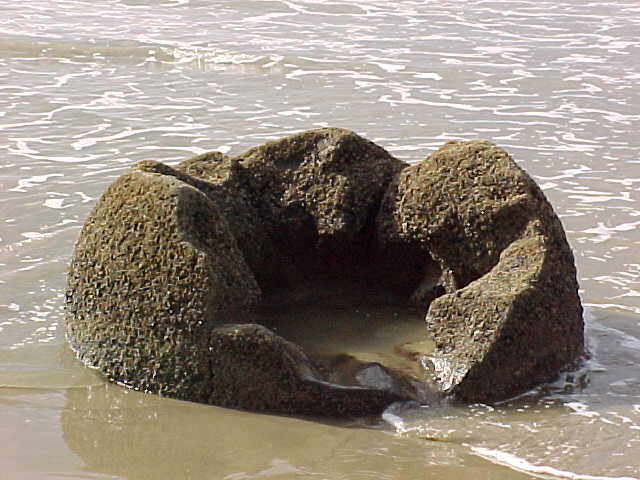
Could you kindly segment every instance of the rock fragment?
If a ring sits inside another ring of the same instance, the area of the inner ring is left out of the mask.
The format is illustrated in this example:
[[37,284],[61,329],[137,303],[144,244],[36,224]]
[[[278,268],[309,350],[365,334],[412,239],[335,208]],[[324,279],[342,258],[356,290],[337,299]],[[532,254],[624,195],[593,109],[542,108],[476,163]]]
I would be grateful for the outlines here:
[[539,187],[503,150],[488,142],[471,141],[467,142],[449,142],[423,161],[404,169],[393,183],[384,200],[378,220],[378,233],[382,243],[410,245],[419,250],[427,263],[435,261],[437,268],[427,268],[425,276],[412,298],[413,303],[429,305],[427,324],[437,344],[433,363],[445,391],[468,401],[491,402],[519,394],[541,383],[553,380],[561,369],[569,366],[583,354],[584,348],[582,312],[573,257],[560,222]]

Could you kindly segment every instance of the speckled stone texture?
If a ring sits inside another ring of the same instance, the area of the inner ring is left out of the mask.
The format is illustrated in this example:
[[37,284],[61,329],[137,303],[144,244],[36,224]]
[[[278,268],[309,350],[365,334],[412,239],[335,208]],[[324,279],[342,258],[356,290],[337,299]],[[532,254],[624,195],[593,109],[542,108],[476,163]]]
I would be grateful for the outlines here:
[[76,245],[68,275],[66,329],[69,342],[83,361],[98,368],[113,380],[141,390],[187,400],[248,409],[331,416],[355,416],[379,413],[393,401],[411,398],[400,390],[338,385],[327,381],[314,361],[297,346],[260,324],[260,308],[319,300],[330,294],[380,295],[385,301],[415,304],[428,311],[427,323],[438,345],[433,361],[444,391],[473,402],[504,399],[551,379],[583,354],[583,326],[573,258],[560,223],[537,185],[500,149],[486,142],[448,143],[421,163],[409,166],[392,157],[385,150],[347,130],[328,128],[305,132],[254,148],[232,159],[214,151],[185,161],[174,168],[152,161],[138,163],[109,186],[86,221]]
[[426,321],[438,347],[432,360],[443,389],[467,401],[489,402],[506,399],[557,377],[559,371],[579,359],[584,350],[583,322],[573,257],[560,222],[539,187],[503,150],[487,141],[448,142],[424,161],[406,168],[394,181],[384,200],[378,220],[378,233],[380,244],[409,244],[435,261],[438,268],[429,268],[411,300],[415,303],[430,304]]
[[[327,129],[305,133],[246,152],[241,162],[213,152],[182,162],[175,169],[151,160],[139,163],[114,182],[102,196],[81,231],[68,274],[66,324],[68,340],[83,361],[97,367],[111,379],[138,389],[181,399],[260,410],[336,416],[355,416],[380,413],[388,403],[407,398],[395,392],[363,387],[346,387],[326,382],[303,351],[256,323],[255,307],[264,297],[262,290],[291,292],[304,283],[311,288],[314,277],[327,270],[326,257],[337,253],[319,244],[336,233],[346,240],[363,241],[365,225],[371,229],[378,204],[392,175],[403,165],[373,143],[345,130]],[[332,210],[333,226],[322,226],[324,206]],[[286,165],[268,157],[273,150],[286,153]],[[318,176],[315,183],[308,181],[307,172]],[[324,199],[321,190],[330,190],[331,199]],[[341,186],[331,190],[327,182],[335,182]]]
[[208,349],[207,340],[213,325],[245,318],[259,297],[259,289],[217,207],[197,188],[178,172],[160,163],[147,161],[139,164],[123,175],[106,190],[84,225],[77,243],[68,276],[66,328],[68,338],[82,360],[106,373],[114,380],[148,391],[155,391],[173,397],[205,401],[211,388],[211,375],[208,356],[202,353]]
[[252,263],[267,298],[279,297],[282,290],[314,290],[321,279],[328,289],[331,284],[353,282],[375,283],[370,250],[375,232],[375,220],[381,200],[391,179],[406,166],[379,146],[347,130],[327,128],[306,132],[250,149],[236,158],[249,173],[259,217],[276,251],[268,262]]

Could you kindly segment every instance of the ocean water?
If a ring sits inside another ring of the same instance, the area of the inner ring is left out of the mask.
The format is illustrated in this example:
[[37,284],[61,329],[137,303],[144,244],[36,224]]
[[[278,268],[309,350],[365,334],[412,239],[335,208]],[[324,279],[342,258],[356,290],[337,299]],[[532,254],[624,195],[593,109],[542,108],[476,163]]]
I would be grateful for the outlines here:
[[[639,2],[526,1],[384,1],[300,0],[204,1],[99,0],[95,2],[51,0],[0,1],[0,413],[0,477],[11,479],[378,479],[640,479],[640,34]],[[172,164],[208,150],[238,153],[249,147],[302,130],[328,125],[352,129],[408,162],[419,161],[447,140],[485,138],[505,148],[539,183],[562,220],[576,257],[591,357],[584,370],[522,398],[498,406],[446,404],[436,408],[393,407],[375,422],[336,422],[249,413],[171,400],[122,389],[81,365],[65,345],[62,310],[66,268],[82,222],[106,186],[136,161],[150,158]]]

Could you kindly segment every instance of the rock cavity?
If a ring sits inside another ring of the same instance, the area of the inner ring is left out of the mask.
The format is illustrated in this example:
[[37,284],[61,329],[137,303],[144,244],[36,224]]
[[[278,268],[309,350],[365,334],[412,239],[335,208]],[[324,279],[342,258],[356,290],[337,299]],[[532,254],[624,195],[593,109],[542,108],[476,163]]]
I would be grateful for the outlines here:
[[[331,416],[356,416],[380,413],[390,403],[400,400],[428,401],[433,395],[423,374],[372,357],[341,354],[325,357],[300,341],[279,334],[268,312],[310,305],[328,306],[348,302],[411,307],[427,315],[423,334],[397,344],[395,352],[415,365],[432,367],[441,391],[468,401],[490,402],[504,399],[551,380],[583,355],[583,325],[573,257],[560,222],[538,186],[503,150],[487,142],[450,142],[418,164],[406,165],[379,146],[347,130],[327,128],[302,133],[251,149],[232,159],[214,151],[185,161],[174,168],[150,160],[138,163],[109,186],[86,221],[75,248],[67,278],[66,336],[80,358],[112,379],[135,388],[180,399],[248,409]],[[291,317],[298,332],[313,331],[310,316]],[[374,326],[365,322],[359,327],[367,334]],[[435,348],[425,346],[433,336]]]

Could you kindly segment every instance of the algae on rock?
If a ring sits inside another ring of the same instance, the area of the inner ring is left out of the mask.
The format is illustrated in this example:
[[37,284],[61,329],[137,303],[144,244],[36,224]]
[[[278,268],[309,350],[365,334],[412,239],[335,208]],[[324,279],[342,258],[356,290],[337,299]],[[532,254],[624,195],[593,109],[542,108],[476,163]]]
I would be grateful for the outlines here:
[[67,283],[67,336],[82,360],[97,367],[115,380],[146,390],[155,391],[172,397],[206,401],[210,387],[209,359],[201,353],[213,324],[246,318],[259,297],[259,289],[217,207],[198,189],[181,180],[179,174],[169,167],[153,162],[143,162],[123,175],[107,189],[87,220],[76,245]]
[[139,389],[186,400],[260,410],[339,416],[378,413],[392,401],[417,398],[405,389],[340,385],[327,381],[314,358],[261,323],[260,309],[353,294],[386,302],[413,303],[428,312],[424,336],[433,335],[438,349],[431,360],[446,392],[471,401],[493,401],[507,398],[554,377],[583,354],[583,325],[573,257],[558,219],[537,185],[503,150],[486,142],[451,142],[418,164],[406,165],[375,144],[347,130],[328,128],[305,132],[248,150],[234,159],[214,152],[184,161],[174,168],[152,161],[138,163],[108,187],[84,225],[74,251],[67,284],[67,337],[80,358],[115,380]]
[[386,195],[378,222],[378,233],[382,242],[416,244],[437,263],[439,276],[431,269],[414,295],[413,302],[430,302],[427,322],[437,348],[433,362],[445,390],[466,400],[488,402],[507,398],[554,379],[560,370],[578,359],[584,351],[582,310],[579,297],[573,256],[559,220],[538,185],[502,150],[486,141],[448,142],[426,159],[403,170]]
[[347,130],[326,128],[307,132],[253,148],[236,157],[249,175],[259,216],[277,250],[269,265],[254,265],[254,271],[262,277],[260,283],[267,297],[281,297],[283,288],[300,290],[304,285],[316,289],[318,281],[324,279],[325,289],[344,280],[375,283],[371,276],[371,248],[376,217],[380,202],[392,177],[406,165],[393,157],[381,147]]

